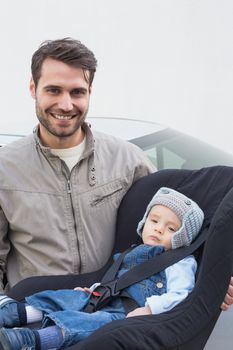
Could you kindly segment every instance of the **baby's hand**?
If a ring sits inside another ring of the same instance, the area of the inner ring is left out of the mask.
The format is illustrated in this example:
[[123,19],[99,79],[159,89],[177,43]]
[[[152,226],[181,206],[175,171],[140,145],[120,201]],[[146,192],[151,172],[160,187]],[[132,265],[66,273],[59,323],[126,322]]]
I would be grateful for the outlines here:
[[150,310],[149,306],[147,306],[143,307],[137,308],[127,314],[126,318],[131,317],[143,315],[148,315],[152,314],[151,312],[151,308]]
[[79,287],[75,287],[74,290],[77,290],[89,293],[91,294],[92,292],[90,288],[84,287],[85,288]]

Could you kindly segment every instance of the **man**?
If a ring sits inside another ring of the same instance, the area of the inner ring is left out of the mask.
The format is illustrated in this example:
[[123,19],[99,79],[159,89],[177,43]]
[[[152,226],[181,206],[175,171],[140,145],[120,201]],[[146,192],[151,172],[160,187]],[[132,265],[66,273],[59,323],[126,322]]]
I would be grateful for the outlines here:
[[[78,41],[67,38],[59,40],[45,42],[33,55],[31,68],[32,74],[30,85],[31,94],[35,101],[39,124],[32,135],[4,147],[0,151],[0,290],[8,290],[19,281],[29,276],[83,273],[99,269],[109,258],[114,242],[117,209],[125,193],[136,180],[154,170],[141,151],[134,145],[100,133],[93,134],[85,120],[87,114],[94,75],[96,70],[97,62],[92,52]],[[224,309],[233,302],[232,284],[225,299]]]
[[98,133],[93,134],[85,120],[88,110],[92,85],[97,63],[93,53],[78,41],[69,39],[44,42],[32,57],[32,78],[30,84],[31,95],[35,99],[36,111],[39,123],[33,134],[1,149],[0,156],[0,271],[1,290],[4,288],[3,279],[5,273],[8,289],[27,276],[82,273],[97,270],[106,263],[113,248],[117,209],[124,194],[137,179],[150,173],[153,169],[140,149],[131,144],[109,136]]

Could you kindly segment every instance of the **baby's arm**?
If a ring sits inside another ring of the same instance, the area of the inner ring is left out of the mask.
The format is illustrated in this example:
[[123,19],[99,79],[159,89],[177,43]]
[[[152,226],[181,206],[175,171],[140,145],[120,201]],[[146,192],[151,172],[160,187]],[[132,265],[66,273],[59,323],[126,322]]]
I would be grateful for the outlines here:
[[168,311],[174,307],[187,297],[194,287],[195,283],[195,275],[197,267],[197,264],[193,256],[189,256],[175,264],[169,267],[165,270],[167,281],[167,292],[159,296],[155,295],[148,298],[144,307],[137,308],[128,314],[127,317],[152,314],[159,314],[163,312]]
[[197,267],[197,263],[193,256],[189,256],[175,264],[169,267],[165,270],[167,279],[167,292],[160,296],[154,295],[148,298],[145,305],[150,307],[152,314],[159,314],[170,310],[186,298],[193,289],[195,284],[195,275]]

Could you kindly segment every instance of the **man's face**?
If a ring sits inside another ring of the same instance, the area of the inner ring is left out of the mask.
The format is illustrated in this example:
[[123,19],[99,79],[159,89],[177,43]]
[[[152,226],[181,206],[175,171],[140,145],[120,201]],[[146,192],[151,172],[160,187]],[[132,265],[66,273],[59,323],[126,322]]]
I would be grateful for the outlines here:
[[73,67],[56,60],[49,58],[43,62],[41,73],[37,88],[31,79],[30,88],[31,93],[36,102],[36,112],[40,125],[40,137],[42,142],[47,146],[54,148],[65,148],[72,147],[80,143],[83,137],[83,132],[81,128],[88,111],[90,95],[90,88],[89,84],[86,80],[82,69]]
[[160,245],[164,246],[165,250],[171,249],[172,245],[171,246],[171,241],[174,234],[181,226],[181,222],[177,215],[169,208],[162,205],[155,205],[150,211],[147,218],[143,229],[142,236],[144,244],[153,245]]

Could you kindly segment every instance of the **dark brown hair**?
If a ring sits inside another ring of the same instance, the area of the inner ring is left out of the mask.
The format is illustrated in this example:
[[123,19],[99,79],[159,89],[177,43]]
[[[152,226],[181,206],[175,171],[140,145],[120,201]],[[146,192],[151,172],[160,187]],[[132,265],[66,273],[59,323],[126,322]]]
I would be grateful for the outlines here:
[[[91,51],[79,41],[71,38],[62,38],[64,39],[52,40],[47,40],[41,44],[37,51],[33,54],[31,64],[31,69],[32,77],[36,87],[41,76],[42,65],[45,59],[50,58],[60,61],[68,65],[83,69],[85,78],[88,82],[91,87],[96,69],[97,65],[97,61],[92,51]],[[89,71],[89,76],[87,75],[87,71]]]

